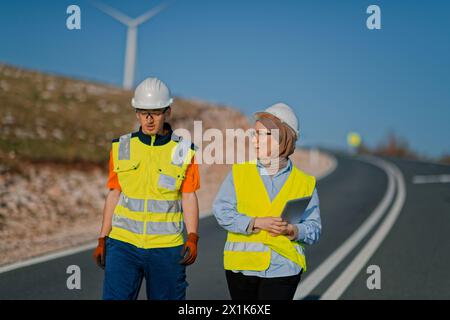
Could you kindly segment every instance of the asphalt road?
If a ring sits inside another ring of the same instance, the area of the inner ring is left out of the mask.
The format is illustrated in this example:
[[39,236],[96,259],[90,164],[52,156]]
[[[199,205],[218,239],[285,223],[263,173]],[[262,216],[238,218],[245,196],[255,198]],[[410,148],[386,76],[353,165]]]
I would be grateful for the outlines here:
[[[330,272],[325,274],[303,299],[320,299],[341,278],[349,275],[345,271],[352,265],[358,265],[358,257],[371,247],[373,252],[354,274],[343,292],[334,297],[341,299],[450,299],[450,278],[447,274],[450,257],[450,242],[447,237],[450,233],[450,183],[412,184],[413,175],[450,174],[450,166],[394,159],[383,159],[399,168],[405,186],[404,203],[400,201],[402,192],[397,182],[388,206],[376,223]],[[318,182],[318,189],[323,227],[320,242],[306,249],[308,269],[301,282],[299,290],[316,276],[315,271],[320,270],[329,259],[370,217],[386,196],[390,177],[385,170],[361,158],[335,153],[339,165],[334,172]],[[91,250],[78,253],[6,272],[0,274],[0,299],[97,299],[101,298],[103,272],[92,263]],[[199,256],[196,263],[188,268],[188,299],[229,299],[222,262],[222,251],[226,236],[225,231],[220,228],[213,217],[201,219],[200,230]],[[66,282],[69,275],[66,271],[69,265],[78,265],[81,270],[81,290],[67,290]],[[376,249],[370,242],[391,218],[397,198],[399,205],[398,218],[393,220],[393,225]],[[377,265],[380,269],[381,289],[369,290],[366,284],[369,274],[365,271],[368,265]],[[144,287],[139,298],[145,298]]]

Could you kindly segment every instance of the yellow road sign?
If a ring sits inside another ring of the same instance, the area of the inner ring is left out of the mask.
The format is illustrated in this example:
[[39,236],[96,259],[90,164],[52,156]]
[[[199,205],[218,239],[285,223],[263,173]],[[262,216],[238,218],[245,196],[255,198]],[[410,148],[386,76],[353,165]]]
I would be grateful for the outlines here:
[[361,137],[358,133],[354,132],[350,132],[347,136],[347,141],[348,145],[352,146],[353,147],[359,147],[361,144]]

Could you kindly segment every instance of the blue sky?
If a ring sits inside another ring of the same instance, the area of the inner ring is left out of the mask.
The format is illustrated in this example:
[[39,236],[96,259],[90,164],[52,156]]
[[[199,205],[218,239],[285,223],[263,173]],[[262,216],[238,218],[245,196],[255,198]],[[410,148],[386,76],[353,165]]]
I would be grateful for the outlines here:
[[[281,100],[294,107],[299,118],[303,137],[301,144],[344,148],[348,131],[358,131],[370,147],[376,146],[391,131],[407,139],[411,147],[424,155],[437,156],[450,152],[450,1],[344,1],[174,0],[169,8],[139,28],[136,82],[150,75],[157,76],[166,81],[176,95],[232,105],[248,115]],[[122,84],[126,28],[94,7],[87,1],[17,1],[12,2],[0,1],[0,61],[33,69],[118,85]],[[102,0],[134,18],[162,1],[139,0]],[[81,6],[82,30],[72,31],[66,29],[66,9],[71,3]],[[382,30],[366,29],[366,8],[371,4],[380,5],[382,17]]]

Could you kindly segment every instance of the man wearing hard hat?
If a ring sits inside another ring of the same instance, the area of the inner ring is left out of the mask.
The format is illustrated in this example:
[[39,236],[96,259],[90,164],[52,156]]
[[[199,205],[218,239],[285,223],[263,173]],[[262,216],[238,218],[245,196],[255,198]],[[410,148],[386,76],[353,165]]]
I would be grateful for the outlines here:
[[[184,299],[187,285],[185,267],[195,261],[197,254],[198,228],[198,203],[196,192],[200,187],[198,166],[195,161],[195,146],[189,141],[174,134],[167,120],[170,116],[173,99],[167,86],[157,78],[147,78],[137,87],[131,104],[135,109],[140,128],[137,132],[126,134],[117,139],[113,140],[109,166],[110,170],[107,186],[110,190],[107,196],[103,213],[103,221],[97,247],[94,252],[94,259],[105,271],[103,291],[103,299],[136,299],[142,282],[145,277],[147,299],[166,299],[175,300]],[[184,221],[187,233],[186,243],[183,236]]]
[[[289,300],[293,298],[301,277],[302,272],[306,271],[305,244],[315,244],[321,235],[321,221],[318,196],[315,178],[296,168],[289,157],[295,151],[295,143],[299,136],[298,120],[292,109],[284,103],[278,103],[265,110],[255,113],[255,124],[252,141],[256,149],[257,161],[234,164],[231,171],[225,179],[213,204],[213,212],[218,222],[228,233],[224,249],[224,265],[230,295],[233,300]],[[306,198],[308,204],[305,211],[295,220],[286,221],[281,217],[283,209],[289,200]]]

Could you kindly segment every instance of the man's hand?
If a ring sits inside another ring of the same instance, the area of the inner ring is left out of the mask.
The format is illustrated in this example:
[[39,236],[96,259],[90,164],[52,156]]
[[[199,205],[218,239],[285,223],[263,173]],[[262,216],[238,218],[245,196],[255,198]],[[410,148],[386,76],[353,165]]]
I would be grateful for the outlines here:
[[287,231],[287,227],[288,223],[284,221],[283,221],[281,217],[263,217],[259,218],[259,217],[255,219],[254,225],[254,229],[259,230],[265,230],[269,232],[269,234],[274,235],[278,235],[283,234]]
[[184,221],[186,226],[186,230],[188,234],[187,240],[184,246],[183,250],[181,254],[183,257],[179,264],[189,265],[195,262],[197,255],[198,230],[199,214],[198,200],[195,192],[182,192],[182,202]]
[[98,245],[93,254],[93,257],[98,266],[104,269],[105,267],[106,248],[105,241],[107,237],[103,237],[98,239]]
[[197,244],[199,237],[196,233],[189,233],[188,236],[186,243],[185,242],[183,250],[181,254],[183,258],[180,262],[180,264],[187,265],[189,265],[195,262],[197,255]]

